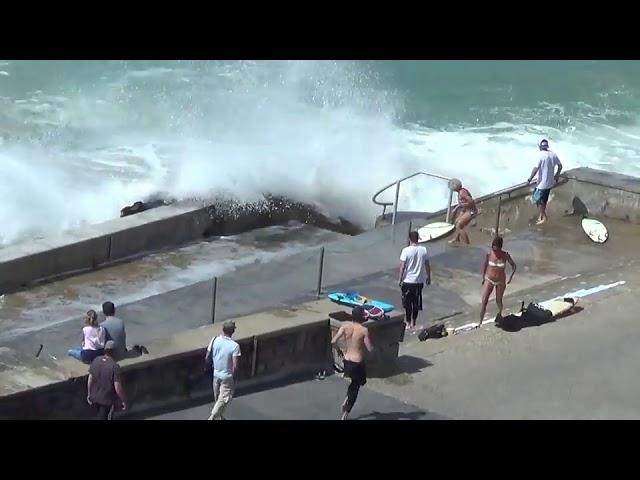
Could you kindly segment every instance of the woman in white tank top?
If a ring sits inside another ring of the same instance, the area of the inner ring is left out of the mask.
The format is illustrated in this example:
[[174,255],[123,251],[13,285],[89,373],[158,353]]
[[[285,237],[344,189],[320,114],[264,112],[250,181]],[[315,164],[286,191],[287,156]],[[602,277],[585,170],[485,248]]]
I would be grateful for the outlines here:
[[68,350],[68,355],[80,360],[86,364],[90,364],[95,358],[104,354],[104,347],[106,339],[106,332],[104,328],[98,324],[97,313],[93,310],[89,310],[84,316],[85,325],[82,330],[82,348],[76,348]]

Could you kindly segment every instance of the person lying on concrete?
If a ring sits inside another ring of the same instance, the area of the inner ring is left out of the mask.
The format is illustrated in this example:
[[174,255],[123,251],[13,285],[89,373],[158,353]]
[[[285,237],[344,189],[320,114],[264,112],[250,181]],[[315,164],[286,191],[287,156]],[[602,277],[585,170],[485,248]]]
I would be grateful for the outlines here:
[[235,380],[237,377],[241,353],[239,344],[231,339],[236,329],[235,322],[230,320],[224,322],[222,326],[222,335],[214,336],[208,345],[205,357],[205,367],[211,365],[213,372],[213,383],[214,405],[208,420],[224,420],[224,411],[232,399],[235,391]]
[[107,340],[112,340],[115,344],[115,349],[113,353],[113,358],[117,361],[127,358],[134,358],[142,355],[142,353],[149,353],[145,346],[134,345],[131,350],[127,350],[125,325],[122,319],[115,317],[115,306],[113,302],[108,301],[103,303],[102,308],[105,319],[100,325],[106,330]]
[[[354,405],[357,399],[360,387],[366,384],[367,378],[365,364],[365,357],[368,352],[373,352],[374,348],[371,342],[368,329],[362,325],[366,319],[364,307],[359,306],[352,309],[352,317],[353,321],[348,321],[344,322],[336,333],[332,340],[332,344],[343,358],[344,376],[351,379],[351,383],[348,387],[346,397],[342,405],[342,413],[341,420],[346,420]],[[339,349],[337,345],[342,338],[346,346],[344,353]]]
[[81,348],[73,348],[68,350],[68,355],[81,361],[86,364],[90,364],[95,358],[104,354],[104,349],[106,338],[106,332],[104,328],[98,324],[98,320],[97,313],[93,310],[89,310],[84,317],[84,321],[85,325],[82,330]]
[[461,181],[457,179],[453,179],[449,181],[449,188],[453,191],[457,192],[458,196],[458,202],[451,214],[456,226],[455,235],[453,239],[448,242],[451,244],[458,243],[462,240],[465,244],[470,244],[469,236],[464,229],[477,214],[478,212],[475,202],[469,191],[463,187]]
[[89,374],[87,382],[87,402],[96,409],[97,416],[96,420],[111,420],[115,409],[119,406],[122,410],[126,410],[125,394],[120,377],[120,367],[116,362],[113,357],[116,350],[116,344],[111,340],[106,342],[103,355],[94,359],[89,369]]
[[[503,238],[497,235],[492,242],[491,249],[486,255],[482,273],[482,290],[479,328],[482,324],[489,298],[495,286],[495,297],[498,308],[498,318],[502,317],[503,305],[503,297],[506,287],[511,281],[516,271],[516,265],[509,253],[503,250]],[[508,281],[506,279],[506,262],[511,265],[512,271]]]
[[[534,167],[526,183],[531,183],[533,177],[537,175],[537,184],[533,194],[533,199],[538,207],[539,211],[539,215],[536,224],[541,225],[547,220],[546,207],[548,202],[550,191],[558,181],[563,167],[557,155],[549,149],[548,140],[544,139],[539,144],[540,155],[539,153],[538,165]],[[557,172],[553,173],[557,166]]]
[[410,245],[402,250],[400,257],[399,282],[401,289],[402,303],[405,310],[405,319],[406,327],[410,332],[415,330],[419,312],[422,308],[422,292],[424,284],[431,285],[431,269],[428,254],[426,247],[418,245],[419,236],[417,231],[413,231],[409,233],[409,239]]

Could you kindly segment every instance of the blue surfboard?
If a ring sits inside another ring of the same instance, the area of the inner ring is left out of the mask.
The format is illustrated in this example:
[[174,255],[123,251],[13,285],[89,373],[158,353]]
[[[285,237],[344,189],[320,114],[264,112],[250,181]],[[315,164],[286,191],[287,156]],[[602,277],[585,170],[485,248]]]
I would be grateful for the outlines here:
[[330,300],[341,305],[352,307],[363,306],[366,308],[369,306],[381,308],[387,314],[396,308],[393,305],[365,297],[356,292],[335,292],[327,295]]

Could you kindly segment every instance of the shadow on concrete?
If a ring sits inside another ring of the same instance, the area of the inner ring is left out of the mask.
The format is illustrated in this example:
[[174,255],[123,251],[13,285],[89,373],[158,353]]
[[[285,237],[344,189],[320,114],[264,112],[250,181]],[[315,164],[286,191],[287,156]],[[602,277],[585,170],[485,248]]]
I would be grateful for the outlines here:
[[513,333],[521,330],[525,328],[535,327],[545,325],[566,317],[571,316],[582,311],[584,308],[580,306],[577,306],[563,314],[544,322],[539,322],[533,323],[520,316],[515,316],[511,314],[494,323],[496,327],[506,332]]
[[376,375],[371,375],[372,378],[385,378],[404,373],[409,374],[420,373],[424,369],[433,365],[434,364],[424,359],[407,355],[402,355],[397,358],[395,362],[384,367],[378,367],[376,370]]
[[[191,399],[178,401],[169,401],[165,404],[134,411],[120,413],[115,417],[116,419],[139,420],[177,411],[184,410],[212,403],[213,390],[211,392],[200,394]],[[317,380],[315,374],[293,374],[283,378],[265,382],[255,386],[239,386],[234,394],[234,398],[238,398],[265,391],[284,387],[313,380]],[[187,383],[191,383],[197,380],[205,379],[210,382],[205,372],[196,373],[187,379]],[[332,376],[332,372],[327,371],[327,377]]]
[[572,201],[573,213],[576,215],[589,215],[589,213],[588,209],[584,203],[579,197],[575,196]]
[[420,410],[416,411],[408,412],[384,412],[384,413],[376,411],[367,414],[361,415],[355,418],[357,420],[392,420],[390,421],[399,420],[417,420],[426,419],[427,412]]

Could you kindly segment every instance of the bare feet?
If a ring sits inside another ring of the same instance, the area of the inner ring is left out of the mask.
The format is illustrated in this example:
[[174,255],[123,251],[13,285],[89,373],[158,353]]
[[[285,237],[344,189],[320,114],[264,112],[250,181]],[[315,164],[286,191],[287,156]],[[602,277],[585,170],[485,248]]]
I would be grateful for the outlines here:
[[538,219],[536,223],[536,225],[540,225],[545,223],[546,220],[544,219]]

